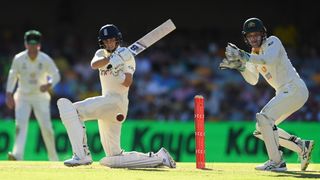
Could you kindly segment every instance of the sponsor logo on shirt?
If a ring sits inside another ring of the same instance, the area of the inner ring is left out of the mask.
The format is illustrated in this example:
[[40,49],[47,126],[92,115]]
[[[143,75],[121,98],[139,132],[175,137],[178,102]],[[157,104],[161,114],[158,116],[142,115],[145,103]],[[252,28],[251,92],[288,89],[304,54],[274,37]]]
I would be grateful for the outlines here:
[[108,69],[99,69],[99,72],[101,76],[105,76],[110,75],[112,74],[111,69],[107,70]]
[[261,69],[262,72],[266,74],[264,75],[266,79],[270,80],[271,78],[272,80],[272,74],[271,76],[270,71],[269,73],[266,67],[266,66],[262,66]]
[[272,76],[269,71],[265,76],[268,80],[272,79]]

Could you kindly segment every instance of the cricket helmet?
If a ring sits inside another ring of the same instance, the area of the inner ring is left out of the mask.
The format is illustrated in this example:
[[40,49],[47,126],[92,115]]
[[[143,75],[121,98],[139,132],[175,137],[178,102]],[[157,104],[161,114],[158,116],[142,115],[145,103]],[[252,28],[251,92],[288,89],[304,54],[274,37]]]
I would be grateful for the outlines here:
[[112,38],[116,38],[116,39],[118,42],[119,45],[122,41],[122,34],[116,26],[112,24],[107,24],[103,26],[102,26],[99,31],[98,41],[101,48],[104,48],[104,44],[103,44],[102,40],[104,40]]
[[40,44],[41,40],[41,38],[42,34],[39,31],[35,30],[30,30],[26,32],[25,31],[24,38],[25,43],[32,45]]
[[245,21],[243,25],[242,35],[243,35],[245,42],[249,45],[250,45],[247,40],[246,35],[247,33],[256,32],[262,32],[262,41],[266,39],[267,37],[267,31],[263,23],[260,19],[253,17],[255,18],[250,18]]

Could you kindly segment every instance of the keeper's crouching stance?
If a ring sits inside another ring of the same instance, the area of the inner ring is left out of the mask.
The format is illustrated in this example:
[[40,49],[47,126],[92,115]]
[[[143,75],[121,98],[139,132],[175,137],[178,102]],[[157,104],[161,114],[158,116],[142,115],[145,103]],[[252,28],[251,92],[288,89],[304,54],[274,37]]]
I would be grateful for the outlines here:
[[251,18],[246,20],[243,26],[243,34],[245,42],[251,47],[251,54],[240,49],[230,42],[226,48],[226,57],[220,65],[221,69],[237,69],[248,83],[255,85],[258,81],[260,73],[265,79],[275,90],[276,94],[255,117],[257,121],[256,126],[255,136],[264,141],[269,158],[268,162],[256,167],[257,170],[276,171],[283,171],[287,170],[286,164],[282,157],[282,153],[279,149],[279,145],[298,153],[301,163],[301,171],[306,170],[310,161],[311,154],[314,144],[314,140],[304,140],[288,133],[276,126],[293,113],[298,110],[304,105],[308,98],[308,90],[305,84],[298,74],[288,58],[285,50],[280,40],[274,36],[267,37],[265,28],[261,20],[257,18]]
[[135,60],[129,49],[119,46],[122,39],[121,34],[117,27],[111,24],[107,24],[100,29],[99,34],[99,41],[101,49],[97,50],[91,62],[92,69],[99,69],[100,78],[102,89],[102,96],[93,97],[74,103],[67,99],[63,98],[59,99],[57,103],[61,119],[66,128],[72,147],[74,154],[72,158],[63,162],[67,166],[71,166],[88,165],[92,163],[91,155],[87,144],[86,131],[84,121],[97,119],[98,123],[101,142],[104,150],[107,156],[100,160],[100,164],[114,168],[142,168],[166,166],[172,168],[176,168],[176,163],[165,148],[161,148],[157,153],[124,152],[121,148],[120,144],[121,128],[127,114],[128,108],[128,92],[133,80],[133,74],[135,70]]

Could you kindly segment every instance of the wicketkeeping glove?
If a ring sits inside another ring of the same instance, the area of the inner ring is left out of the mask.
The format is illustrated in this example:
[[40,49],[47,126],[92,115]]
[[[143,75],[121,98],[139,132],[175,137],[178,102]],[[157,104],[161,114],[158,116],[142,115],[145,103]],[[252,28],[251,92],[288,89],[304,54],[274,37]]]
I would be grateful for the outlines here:
[[240,49],[235,45],[231,43],[228,43],[227,47],[226,48],[225,54],[227,59],[232,61],[235,60],[240,60],[241,62],[245,62],[249,61],[250,55],[249,53],[245,52],[245,51]]
[[219,68],[223,70],[226,69],[235,69],[241,71],[239,72],[243,72],[244,71],[246,67],[245,63],[240,61],[241,60],[229,60],[225,58],[224,58],[221,63],[220,62]]

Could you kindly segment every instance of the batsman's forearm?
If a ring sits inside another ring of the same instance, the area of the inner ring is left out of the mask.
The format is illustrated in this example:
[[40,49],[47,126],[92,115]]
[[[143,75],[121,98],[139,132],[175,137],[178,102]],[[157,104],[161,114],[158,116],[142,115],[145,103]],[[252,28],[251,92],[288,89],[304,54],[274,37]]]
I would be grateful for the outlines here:
[[98,69],[105,66],[109,63],[109,58],[105,57],[103,57],[103,58],[95,60],[93,60],[91,61],[91,65],[92,69]]

